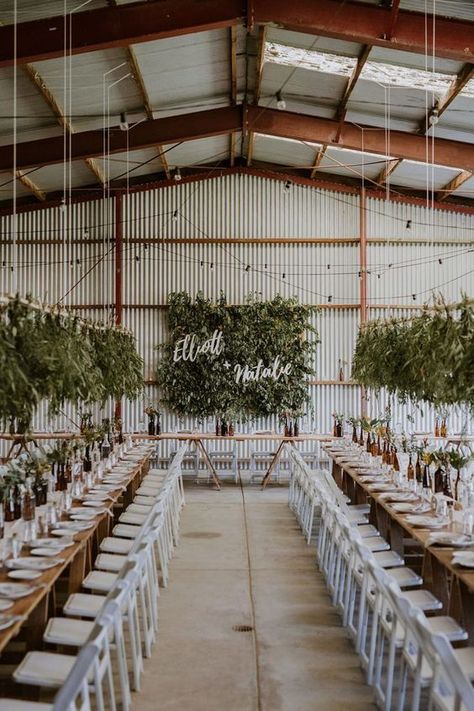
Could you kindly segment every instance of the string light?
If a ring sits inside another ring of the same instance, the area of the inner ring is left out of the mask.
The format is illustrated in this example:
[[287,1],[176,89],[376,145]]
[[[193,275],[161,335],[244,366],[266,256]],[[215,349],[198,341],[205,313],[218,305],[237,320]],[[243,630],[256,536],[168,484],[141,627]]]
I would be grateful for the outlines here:
[[61,204],[59,205],[59,209],[61,212],[65,212],[66,208],[66,201],[64,195],[61,199]]
[[292,183],[290,180],[286,180],[284,184],[284,191],[285,193],[289,193],[291,189],[292,185]]
[[138,262],[140,261],[140,257],[139,255],[135,255],[135,261]]
[[328,297],[328,303],[332,303],[332,298],[333,298],[330,294]]
[[181,172],[179,167],[177,167],[174,174],[174,180],[178,182],[182,180]]
[[411,229],[412,224],[412,220],[410,219],[408,219],[406,223],[406,229],[409,230]]
[[249,266],[251,265],[247,265],[245,268],[245,271],[248,272],[249,272],[251,267]]
[[285,279],[286,278],[286,274],[284,272],[282,275],[282,279]]
[[416,301],[416,294],[412,294],[412,300],[415,301]]
[[443,262],[444,261],[440,258],[439,260],[438,258],[438,263],[441,265]]
[[178,216],[178,209],[174,210],[172,217],[172,221],[175,222],[177,222]]
[[84,229],[83,236],[85,239],[89,238],[89,231],[87,227]]

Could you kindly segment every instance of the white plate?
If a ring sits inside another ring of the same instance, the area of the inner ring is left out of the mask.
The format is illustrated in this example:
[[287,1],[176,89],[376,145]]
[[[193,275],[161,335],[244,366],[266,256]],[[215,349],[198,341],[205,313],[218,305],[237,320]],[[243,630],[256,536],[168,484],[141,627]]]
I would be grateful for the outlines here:
[[57,528],[66,529],[70,529],[74,532],[81,532],[92,528],[94,524],[81,522],[69,521],[62,521],[58,523]]
[[71,521],[90,521],[100,514],[108,509],[104,509],[94,510],[90,511],[86,509],[80,513],[75,513],[77,514],[70,515]]
[[42,547],[50,545],[58,545],[58,543],[56,539],[49,537],[45,537],[47,538],[40,539],[36,539],[32,541],[30,541],[27,545],[31,548],[35,548]]
[[41,576],[43,572],[33,570],[21,569],[16,570],[12,570],[7,573],[8,577],[13,579],[24,580],[32,580],[37,578]]
[[2,612],[12,607],[14,603],[12,600],[2,599],[0,599],[0,612]]
[[71,531],[71,529],[58,528],[51,531],[52,535],[59,537],[69,537],[75,533],[79,533],[79,531]]
[[391,493],[388,493],[382,496],[388,502],[392,501],[395,502],[414,502],[419,500],[419,498],[416,494],[408,492],[395,492]]
[[456,552],[453,556],[453,563],[469,568],[474,568],[474,552],[464,551],[466,552]]
[[459,534],[448,532],[438,532],[432,534],[427,541],[427,545],[437,545],[462,548],[467,547],[473,543],[472,538],[463,534]]
[[395,492],[399,491],[393,484],[389,483],[385,483],[381,482],[382,483],[376,483],[372,484],[367,487],[370,491],[376,492],[380,491],[381,492],[389,492],[387,491]]
[[36,548],[32,549],[31,554],[32,555],[47,557],[54,557],[64,549],[64,546],[58,545],[53,547],[52,546],[48,546],[41,548]]
[[84,500],[82,505],[86,507],[99,508],[104,508],[104,504],[102,500],[98,501],[96,501],[88,499],[89,500]]
[[414,507],[413,508],[413,503],[408,503],[398,502],[393,504],[391,507],[395,512],[402,513],[413,513]]
[[411,515],[406,517],[406,522],[414,526],[419,527],[425,528],[432,529],[442,528],[448,525],[448,521],[444,519],[439,519],[439,518],[420,515]]
[[15,559],[8,559],[5,565],[10,569],[46,570],[60,564],[64,563],[64,559],[58,558],[51,560],[47,558],[42,558],[26,557],[28,556]]
[[17,616],[14,616],[0,615],[0,630],[6,629],[14,624],[20,619],[22,619]]
[[5,597],[12,599],[19,599],[28,596],[37,589],[37,586],[31,586],[20,583],[16,583],[0,582],[0,596]]

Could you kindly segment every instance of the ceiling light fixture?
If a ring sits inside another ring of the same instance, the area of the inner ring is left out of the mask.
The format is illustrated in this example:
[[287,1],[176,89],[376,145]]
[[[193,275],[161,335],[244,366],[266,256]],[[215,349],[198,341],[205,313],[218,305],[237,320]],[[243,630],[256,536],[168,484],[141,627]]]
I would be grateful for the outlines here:
[[438,123],[439,119],[439,112],[437,108],[433,108],[429,115],[429,123],[430,125],[434,125]]
[[175,170],[174,176],[173,176],[175,181],[179,181],[178,182],[182,180],[182,178],[179,167],[178,166]]
[[125,131],[129,130],[129,125],[126,112],[121,112],[120,115],[120,130]]
[[286,102],[282,96],[281,90],[280,90],[276,92],[277,106],[278,110],[285,110],[286,108]]

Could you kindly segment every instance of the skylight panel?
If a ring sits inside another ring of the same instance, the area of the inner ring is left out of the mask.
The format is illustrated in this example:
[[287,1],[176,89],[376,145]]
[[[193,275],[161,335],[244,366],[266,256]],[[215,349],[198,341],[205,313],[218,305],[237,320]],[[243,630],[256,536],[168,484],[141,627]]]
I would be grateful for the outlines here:
[[402,66],[368,61],[365,65],[360,75],[361,79],[377,82],[386,86],[413,88],[433,93],[441,97],[447,92],[452,81],[452,76],[450,75]]
[[329,54],[313,50],[308,50],[301,48],[290,47],[272,42],[265,43],[264,57],[264,61],[291,67],[298,67],[315,71],[349,77],[354,69],[356,62],[355,58]]

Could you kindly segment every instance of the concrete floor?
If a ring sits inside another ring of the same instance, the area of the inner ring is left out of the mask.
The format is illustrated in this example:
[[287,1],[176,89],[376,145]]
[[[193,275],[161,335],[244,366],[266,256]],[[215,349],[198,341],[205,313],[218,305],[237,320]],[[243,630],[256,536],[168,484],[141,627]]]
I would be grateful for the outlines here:
[[[201,485],[189,484],[186,489],[186,506],[182,516],[181,540],[171,564],[170,584],[161,597],[159,637],[151,659],[146,661],[142,692],[133,695],[133,708],[145,711],[308,711],[365,711],[373,708],[371,692],[364,682],[355,653],[329,600],[322,577],[315,568],[313,546],[307,547],[286,503],[286,487],[271,486],[263,493],[258,487],[226,485],[220,493]],[[235,625],[250,625],[255,631],[245,632],[233,631]]]

